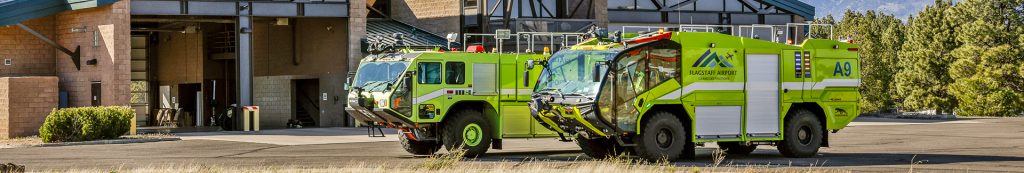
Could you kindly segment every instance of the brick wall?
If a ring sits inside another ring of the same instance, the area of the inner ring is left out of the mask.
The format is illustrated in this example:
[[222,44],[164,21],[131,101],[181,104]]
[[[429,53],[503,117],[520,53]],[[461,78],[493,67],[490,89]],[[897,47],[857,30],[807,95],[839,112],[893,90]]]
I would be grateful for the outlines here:
[[460,0],[406,0],[402,1],[391,1],[391,8],[392,18],[399,21],[404,22],[438,35],[445,35],[452,32],[458,33],[460,30],[459,22],[460,12]]
[[[16,26],[12,26],[0,27],[0,76],[4,77],[13,76],[51,76],[55,75],[55,61],[54,56],[56,52],[54,48],[28,32]],[[54,39],[54,17],[43,17],[24,22],[25,25],[51,39]],[[12,65],[2,65],[4,59],[12,59]],[[68,49],[74,49],[74,46]]]
[[[70,47],[80,44],[82,55],[81,70],[76,69],[70,58],[62,53],[56,55],[56,72],[60,79],[59,84],[61,90],[67,91],[69,95],[69,107],[91,106],[91,82],[96,81],[102,82],[101,99],[102,105],[128,105],[130,96],[130,41],[129,1],[119,1],[111,5],[87,9],[64,12],[56,15],[56,35],[58,44]],[[98,63],[94,65],[85,65],[87,60],[96,59]]]
[[46,76],[44,77],[4,77],[0,78],[0,139],[38,135],[38,129],[43,123],[46,117],[53,109],[57,107],[58,99],[58,78],[53,76]]

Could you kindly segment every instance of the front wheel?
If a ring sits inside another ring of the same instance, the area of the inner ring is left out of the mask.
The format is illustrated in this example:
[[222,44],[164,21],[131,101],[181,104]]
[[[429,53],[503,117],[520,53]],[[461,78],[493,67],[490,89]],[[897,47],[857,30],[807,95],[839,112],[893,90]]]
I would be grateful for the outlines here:
[[484,154],[490,146],[491,137],[492,133],[489,124],[479,111],[466,109],[456,113],[452,119],[447,120],[443,128],[443,142],[447,151],[453,151],[464,148],[466,157],[476,157]]
[[639,136],[636,149],[638,156],[650,161],[658,161],[662,159],[673,160],[679,159],[685,154],[689,147],[695,147],[689,144],[689,135],[684,125],[676,116],[671,113],[665,112],[656,112],[649,118],[643,126],[642,132]]
[[401,133],[399,134],[400,142],[404,150],[412,154],[417,155],[432,155],[440,149],[442,145],[439,141],[418,141],[410,139],[404,134]]
[[794,157],[798,158],[809,157],[816,155],[823,141],[824,130],[820,122],[812,112],[805,110],[797,110],[786,117],[784,129],[784,136],[783,141],[779,142],[778,147],[777,147],[781,154],[788,157]]

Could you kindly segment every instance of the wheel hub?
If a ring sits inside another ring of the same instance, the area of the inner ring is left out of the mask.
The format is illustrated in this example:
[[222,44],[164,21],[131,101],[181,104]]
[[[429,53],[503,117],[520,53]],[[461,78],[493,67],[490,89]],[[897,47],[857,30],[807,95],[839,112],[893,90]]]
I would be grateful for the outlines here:
[[464,144],[467,146],[475,146],[479,145],[481,141],[480,140],[483,136],[482,132],[482,128],[478,125],[474,123],[468,125],[464,128],[463,135]]
[[667,148],[672,145],[673,140],[673,136],[671,131],[667,129],[660,129],[656,135],[656,141],[659,147],[663,148]]
[[810,128],[806,126],[803,126],[799,129],[798,134],[798,139],[802,145],[803,144],[806,145],[810,143],[811,139]]

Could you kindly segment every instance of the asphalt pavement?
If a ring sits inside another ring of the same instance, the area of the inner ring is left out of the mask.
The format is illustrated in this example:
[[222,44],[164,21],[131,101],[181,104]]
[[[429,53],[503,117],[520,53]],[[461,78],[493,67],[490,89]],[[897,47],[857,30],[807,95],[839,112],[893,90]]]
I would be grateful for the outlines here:
[[[425,157],[410,155],[401,149],[393,130],[385,130],[389,136],[381,138],[368,137],[364,128],[311,128],[305,129],[269,130],[258,132],[211,132],[178,134],[183,140],[146,143],[0,149],[0,163],[13,163],[25,165],[30,170],[41,171],[59,169],[103,169],[133,167],[158,167],[182,165],[270,166],[275,165],[307,167],[336,166],[350,164],[378,164],[397,167],[414,165],[423,161]],[[830,136],[831,147],[822,149],[815,158],[785,158],[773,146],[761,146],[750,156],[728,156],[723,164],[737,166],[821,167],[851,170],[857,172],[905,172],[913,166],[914,171],[939,172],[1024,172],[1024,118],[963,118],[956,120],[920,120],[860,118],[845,129]],[[474,160],[481,163],[533,160],[570,164],[577,161],[591,159],[581,154],[573,143],[561,142],[551,138],[534,139],[506,139],[503,150],[491,150],[487,156]],[[674,162],[681,166],[704,166],[710,164],[714,143],[699,148],[697,160]]]

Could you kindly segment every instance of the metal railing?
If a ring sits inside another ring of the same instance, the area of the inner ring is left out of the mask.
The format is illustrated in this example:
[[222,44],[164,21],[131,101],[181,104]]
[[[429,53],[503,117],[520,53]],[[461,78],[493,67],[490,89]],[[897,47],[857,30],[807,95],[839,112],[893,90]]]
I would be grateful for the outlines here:
[[[562,48],[571,46],[584,41],[586,33],[556,32],[520,32],[512,34],[510,31],[508,35],[495,33],[496,34],[473,33],[464,35],[462,40],[463,50],[467,50],[470,45],[481,45],[487,43],[486,39],[493,39],[499,54],[500,53],[506,51],[505,46],[505,40],[515,40],[515,53],[531,53],[540,51],[537,46],[539,44],[544,44],[554,52]],[[470,43],[471,39],[482,39],[481,43]],[[509,38],[501,38],[506,36]]]
[[[828,29],[828,39],[835,39],[834,34],[835,30],[833,25],[829,24],[793,23],[788,23],[784,25],[768,25],[764,24],[742,25],[712,25],[686,24],[678,25],[678,28],[673,28],[666,26],[622,26],[620,31],[627,32],[639,32],[641,31],[652,32],[660,30],[669,31],[689,32],[714,32],[738,36],[771,41],[781,43],[786,43],[790,41],[797,44],[805,38],[813,38],[812,33],[813,29],[817,27],[823,27]],[[758,33],[764,33],[764,30],[768,32],[764,38]],[[795,34],[800,32],[804,30],[805,34]],[[796,37],[802,35],[805,37]]]

